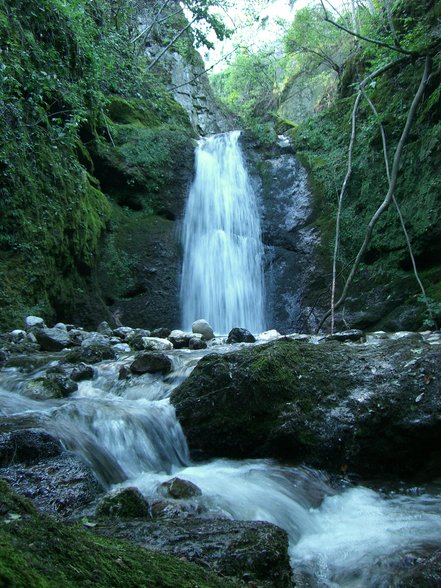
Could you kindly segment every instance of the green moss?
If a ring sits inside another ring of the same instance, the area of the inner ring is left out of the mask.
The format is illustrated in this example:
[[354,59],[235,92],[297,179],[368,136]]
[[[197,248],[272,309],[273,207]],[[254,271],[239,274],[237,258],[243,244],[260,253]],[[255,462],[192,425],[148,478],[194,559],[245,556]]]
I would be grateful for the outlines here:
[[232,585],[193,564],[187,563],[173,557],[147,551],[125,542],[102,538],[78,527],[65,525],[35,512],[30,503],[15,495],[4,482],[0,479],[0,586],[19,588],[57,588],[61,586],[68,588],[94,586],[102,588],[117,587],[175,588],[179,586],[183,588],[214,588]]

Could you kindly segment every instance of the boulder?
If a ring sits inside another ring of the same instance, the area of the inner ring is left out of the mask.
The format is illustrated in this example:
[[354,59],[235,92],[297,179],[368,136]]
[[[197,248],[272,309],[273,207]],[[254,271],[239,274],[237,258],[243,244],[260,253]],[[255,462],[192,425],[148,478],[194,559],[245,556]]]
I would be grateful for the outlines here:
[[234,343],[242,343],[240,342],[252,343],[256,341],[255,337],[247,330],[243,328],[234,328],[228,333],[227,343],[231,344]]
[[124,326],[120,326],[113,330],[112,334],[117,337],[125,341],[127,338],[134,330],[133,328]]
[[9,333],[10,338],[14,341],[21,341],[26,338],[27,334],[26,331],[19,329],[15,329]]
[[35,331],[35,335],[38,343],[43,351],[60,351],[65,348],[69,347],[71,345],[71,341],[70,337],[67,332],[57,328],[48,328],[42,327]]
[[138,374],[151,373],[157,373],[168,374],[172,369],[172,361],[165,353],[159,352],[141,352],[130,366],[130,370],[134,373]]
[[190,339],[193,337],[193,333],[190,333],[179,330],[173,330],[168,337],[168,339],[173,345],[174,349],[188,348]]
[[32,329],[36,327],[37,328],[44,328],[47,326],[46,325],[43,318],[31,315],[26,317],[24,321],[26,330]]
[[102,321],[97,327],[97,332],[108,337],[112,336],[112,330],[107,321]]
[[320,344],[285,339],[225,354],[211,354],[202,358],[187,380],[172,392],[171,399],[188,441],[193,458],[229,457],[234,458],[272,457],[305,463],[332,471],[352,471],[365,475],[384,474],[410,477],[417,474],[432,476],[441,457],[441,349],[439,345],[416,344],[414,339],[401,338],[348,347],[335,341],[326,341]]
[[99,503],[96,510],[97,516],[103,516],[117,518],[145,518],[149,517],[149,504],[138,489],[134,487],[125,487],[127,488],[118,489],[108,493]]
[[130,346],[132,350],[139,351],[144,350],[144,339],[150,337],[150,331],[142,329],[134,329],[132,333],[127,336],[126,341]]
[[293,587],[288,554],[288,540],[286,532],[272,524],[264,522],[235,521],[224,519],[199,519],[193,516],[168,518],[161,516],[158,521],[127,520],[123,521],[100,520],[100,524],[91,530],[107,537],[123,539],[139,545],[148,550],[161,551],[204,566],[232,582],[234,586],[244,585],[262,588],[289,588]]
[[166,339],[157,337],[142,337],[143,349],[147,351],[167,351],[173,349],[173,344]]
[[204,339],[209,340],[214,339],[214,332],[212,328],[206,320],[201,319],[196,321],[192,325],[192,332],[194,333],[201,334]]
[[131,350],[130,346],[126,343],[120,343],[113,344],[113,348],[116,353],[129,353],[132,351]]
[[189,340],[188,345],[189,349],[198,350],[207,348],[207,343],[203,340],[197,337],[193,337]]
[[57,328],[64,331],[67,331],[67,327],[65,323],[59,322],[54,325],[54,328]]
[[34,400],[39,400],[58,399],[67,397],[78,389],[77,383],[67,376],[60,373],[47,373],[46,375],[34,379],[27,382],[22,391],[23,395]]
[[71,379],[76,382],[93,379],[95,372],[94,368],[90,365],[81,362],[76,366],[73,369],[70,375]]
[[66,356],[66,360],[72,363],[87,363],[85,364],[96,363],[106,360],[111,360],[116,359],[117,355],[115,350],[107,339],[101,335],[93,337],[89,337],[83,340],[80,347],[69,352]]
[[166,496],[176,499],[187,499],[202,495],[202,492],[199,487],[190,481],[175,477],[161,484],[161,489]]
[[161,338],[166,338],[170,335],[171,331],[170,329],[162,327],[155,329],[151,332],[151,336]]
[[37,461],[57,456],[62,453],[62,447],[60,441],[42,429],[23,429],[15,431],[0,434],[0,467],[8,466],[19,463],[28,465]]

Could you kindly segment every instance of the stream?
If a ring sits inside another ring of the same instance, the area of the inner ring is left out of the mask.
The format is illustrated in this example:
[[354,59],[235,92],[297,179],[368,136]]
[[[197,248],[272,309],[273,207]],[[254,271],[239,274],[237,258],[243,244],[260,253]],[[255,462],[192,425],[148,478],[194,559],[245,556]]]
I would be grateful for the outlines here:
[[[118,375],[121,365],[131,363],[133,355],[124,355],[119,361],[105,362],[96,365],[97,374],[93,380],[80,383],[77,392],[63,400],[35,401],[23,396],[27,380],[38,376],[43,367],[27,374],[18,368],[4,368],[0,373],[0,415],[22,426],[41,426],[61,439],[64,445],[88,462],[105,487],[137,486],[147,498],[158,496],[158,485],[174,476],[189,480],[202,489],[202,495],[193,499],[211,515],[235,519],[268,521],[285,529],[289,535],[291,563],[297,575],[304,579],[298,585],[321,587],[376,587],[393,585],[392,580],[400,568],[441,547],[441,495],[439,487],[385,486],[370,487],[343,479],[333,479],[323,472],[304,466],[292,466],[265,459],[238,461],[218,459],[203,463],[192,463],[184,436],[168,398],[172,390],[187,377],[200,358],[207,353],[231,351],[234,346],[228,345],[196,351],[178,350],[168,352],[175,369],[167,376],[146,375],[120,380]],[[51,362],[55,365],[61,357],[54,357]]]

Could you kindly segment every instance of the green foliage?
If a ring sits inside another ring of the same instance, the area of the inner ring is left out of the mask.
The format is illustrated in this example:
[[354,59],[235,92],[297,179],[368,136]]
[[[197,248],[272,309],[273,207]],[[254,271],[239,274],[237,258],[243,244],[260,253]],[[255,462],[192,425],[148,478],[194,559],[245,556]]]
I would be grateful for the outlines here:
[[[0,96],[0,203],[0,268],[3,278],[0,287],[0,326],[4,328],[20,325],[25,314],[42,314],[48,321],[67,314],[95,265],[113,209],[94,176],[96,172],[93,147],[96,143],[122,170],[126,184],[147,181],[142,198],[146,206],[161,198],[160,190],[172,179],[171,165],[167,160],[188,149],[192,133],[187,114],[171,97],[158,78],[147,70],[148,58],[131,43],[144,4],[135,0],[12,0],[0,4],[1,67]],[[132,148],[125,143],[133,138],[134,144]],[[167,164],[167,171],[161,172],[161,166]],[[113,147],[113,134],[118,144]]]
[[279,73],[281,69],[281,61],[275,56],[274,48],[258,50],[255,54],[243,48],[228,69],[221,73],[211,76],[211,81],[215,92],[228,109],[237,114],[241,122],[242,126],[252,131],[258,140],[265,145],[269,145],[274,142],[276,136],[274,128],[273,116],[277,108],[277,97],[279,85]]

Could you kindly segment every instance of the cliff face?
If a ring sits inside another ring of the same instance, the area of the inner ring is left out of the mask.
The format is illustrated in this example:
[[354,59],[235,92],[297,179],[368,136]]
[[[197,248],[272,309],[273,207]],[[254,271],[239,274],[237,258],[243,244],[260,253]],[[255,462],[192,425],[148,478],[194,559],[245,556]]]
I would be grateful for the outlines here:
[[[128,38],[129,23],[114,18],[111,2],[96,3],[12,0],[0,9],[4,83],[0,88],[0,128],[4,140],[0,148],[2,214],[0,218],[0,268],[3,278],[0,290],[0,328],[16,327],[28,313],[41,315],[48,321],[77,321],[92,328],[105,318],[143,327],[175,326],[179,323],[178,292],[180,261],[179,223],[193,172],[194,142],[197,135],[226,129],[226,121],[215,109],[200,58],[193,48],[191,33],[172,54],[168,52],[153,71],[148,71],[149,51],[163,47],[157,39],[144,53],[132,51]],[[176,85],[175,98],[169,89]],[[181,86],[195,77],[195,82]]]

